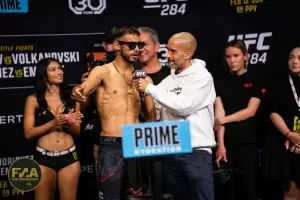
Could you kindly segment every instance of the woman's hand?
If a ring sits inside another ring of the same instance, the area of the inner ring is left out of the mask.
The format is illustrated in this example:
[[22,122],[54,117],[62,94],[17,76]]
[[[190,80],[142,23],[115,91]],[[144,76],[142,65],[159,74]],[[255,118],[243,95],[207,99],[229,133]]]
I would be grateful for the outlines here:
[[222,118],[215,118],[214,123],[214,130],[216,131],[225,124],[225,122],[224,117]]
[[298,146],[293,145],[292,146],[289,151],[292,153],[299,154],[300,154],[300,148],[296,147]]
[[69,113],[67,115],[67,123],[70,124],[81,123],[82,121],[80,120],[84,117],[82,113],[78,111],[79,112],[74,112],[74,108],[72,109],[71,109]]
[[216,154],[216,163],[219,168],[220,168],[220,162],[222,159],[226,162],[227,162],[226,151],[226,150],[225,146],[218,146]]
[[57,108],[55,113],[56,115],[55,114],[55,119],[53,120],[54,126],[59,126],[64,124],[67,123],[67,118],[68,118],[66,114],[62,114],[64,110],[64,105],[60,105],[62,106],[58,106],[58,108]]
[[294,132],[289,132],[289,135],[288,133],[287,137],[296,147],[300,148],[300,133]]

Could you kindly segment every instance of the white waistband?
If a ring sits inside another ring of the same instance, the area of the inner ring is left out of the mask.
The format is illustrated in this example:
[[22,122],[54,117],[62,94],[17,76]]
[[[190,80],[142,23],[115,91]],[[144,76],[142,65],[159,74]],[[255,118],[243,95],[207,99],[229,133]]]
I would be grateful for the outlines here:
[[194,148],[194,150],[203,150],[208,151],[211,155],[212,153],[212,149],[210,148],[205,148],[197,147],[199,148]]
[[65,155],[74,151],[75,151],[76,147],[74,144],[72,147],[66,150],[62,151],[48,151],[38,146],[36,148],[37,151],[42,153],[43,155],[52,156],[50,157],[55,157]]

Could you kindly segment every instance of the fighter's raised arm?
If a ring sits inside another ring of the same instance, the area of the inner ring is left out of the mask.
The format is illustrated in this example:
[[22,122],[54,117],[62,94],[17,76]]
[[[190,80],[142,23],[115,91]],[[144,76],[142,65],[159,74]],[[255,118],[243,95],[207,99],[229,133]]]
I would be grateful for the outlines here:
[[87,80],[85,80],[82,84],[77,86],[73,88],[72,93],[72,99],[79,102],[85,102],[88,95],[95,91],[107,75],[107,74],[109,71],[106,65],[102,66],[93,68],[88,76]]

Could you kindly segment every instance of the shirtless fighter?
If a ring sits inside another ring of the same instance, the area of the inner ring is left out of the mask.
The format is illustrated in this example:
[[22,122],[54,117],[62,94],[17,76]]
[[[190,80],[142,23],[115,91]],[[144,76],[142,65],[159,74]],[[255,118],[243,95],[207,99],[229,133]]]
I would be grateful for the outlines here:
[[[140,94],[133,86],[132,82],[133,64],[138,61],[140,49],[144,48],[144,43],[140,42],[139,36],[139,32],[136,28],[130,27],[121,27],[112,30],[112,34],[115,39],[113,43],[113,47],[116,52],[116,57],[114,61],[102,66],[93,68],[88,77],[82,84],[74,88],[72,93],[72,97],[75,101],[86,102],[88,95],[95,91],[96,93],[96,99],[97,109],[99,113],[102,126],[102,131],[100,137],[100,141],[98,157],[97,173],[99,186],[105,200],[115,200],[124,198],[124,189],[129,190],[128,185],[123,185],[124,181],[123,177],[130,177],[130,169],[133,174],[137,173],[125,165],[122,155],[122,149],[121,138],[122,134],[121,125],[128,124],[139,123],[138,118],[141,105],[142,103],[147,112],[147,121],[155,121],[155,109],[154,102],[151,96],[146,95],[141,104]],[[146,79],[153,82],[148,76]]]

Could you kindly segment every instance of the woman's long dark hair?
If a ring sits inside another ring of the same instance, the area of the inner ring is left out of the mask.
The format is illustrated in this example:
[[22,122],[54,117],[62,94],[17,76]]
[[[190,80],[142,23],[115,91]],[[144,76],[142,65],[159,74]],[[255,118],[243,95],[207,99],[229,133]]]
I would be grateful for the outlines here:
[[[52,62],[56,62],[60,64],[61,66],[61,64],[57,59],[51,58],[44,58],[38,62],[37,67],[36,83],[35,87],[36,91],[36,95],[39,107],[45,109],[49,107],[45,98],[45,93],[47,86],[46,87],[47,77],[47,69],[48,65]],[[65,85],[63,81],[59,86],[60,90],[60,97],[65,106],[71,102],[70,94],[66,92]]]

